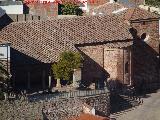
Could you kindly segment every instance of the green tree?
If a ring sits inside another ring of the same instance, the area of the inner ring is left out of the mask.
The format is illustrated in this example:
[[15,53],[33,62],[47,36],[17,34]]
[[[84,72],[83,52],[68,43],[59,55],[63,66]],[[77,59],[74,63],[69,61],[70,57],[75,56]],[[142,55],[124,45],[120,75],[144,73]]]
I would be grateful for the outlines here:
[[66,52],[62,52],[60,55],[60,60],[56,63],[52,65],[52,70],[55,77],[55,79],[59,80],[60,79],[66,80],[70,80],[71,76],[72,77],[74,69],[76,69],[80,67],[82,63],[81,62],[81,55],[79,53],[70,51],[64,51]]
[[9,74],[8,73],[4,68],[1,62],[0,63],[0,100],[4,99],[4,94],[2,93],[7,91],[7,81],[9,78]]
[[4,82],[2,83],[7,82],[5,81],[9,78],[9,74],[8,73],[4,68],[1,62],[0,63],[0,82]]
[[156,7],[160,7],[160,0],[145,0],[145,3],[148,5],[155,6]]
[[83,11],[80,9],[78,5],[70,3],[66,3],[62,5],[61,6],[61,11],[62,15],[73,15],[82,16],[83,15]]

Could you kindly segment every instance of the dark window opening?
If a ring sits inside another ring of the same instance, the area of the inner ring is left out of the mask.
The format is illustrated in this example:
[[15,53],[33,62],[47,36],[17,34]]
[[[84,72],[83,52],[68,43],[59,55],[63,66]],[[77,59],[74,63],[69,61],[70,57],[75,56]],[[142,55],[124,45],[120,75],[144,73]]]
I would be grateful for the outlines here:
[[146,25],[146,22],[144,21],[142,21],[142,25]]
[[129,64],[127,61],[125,64],[125,74],[128,73],[129,73],[129,72],[128,68]]

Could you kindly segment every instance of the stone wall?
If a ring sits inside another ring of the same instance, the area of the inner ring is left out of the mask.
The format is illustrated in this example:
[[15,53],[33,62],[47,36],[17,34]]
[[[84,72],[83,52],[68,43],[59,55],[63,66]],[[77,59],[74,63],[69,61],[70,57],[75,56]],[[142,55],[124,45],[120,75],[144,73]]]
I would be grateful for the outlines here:
[[[121,83],[129,84],[129,75],[125,77],[125,62],[128,62],[129,63],[129,54],[127,54],[127,50],[130,54],[129,48],[123,49],[125,48],[111,48],[107,47],[104,45],[97,45],[93,46],[89,46],[81,47],[80,50],[83,57],[84,58],[82,72],[82,80],[87,81],[88,84],[90,84],[93,82],[99,81],[102,82],[107,80],[108,79],[115,80],[119,80],[120,84]],[[131,67],[128,64],[128,75],[129,73],[129,67]]]
[[134,28],[134,43],[132,49],[132,62],[133,60],[132,69],[132,80],[137,87],[141,89],[151,89],[157,87],[157,88],[160,87],[158,83],[160,83],[159,72],[159,57],[158,59],[159,51],[159,25],[158,20],[148,19],[149,20],[137,21],[132,23],[132,25]]
[[35,20],[41,20],[46,19],[41,16],[28,14],[19,14],[21,15],[15,14],[8,14],[8,18],[9,16],[13,21],[14,22],[28,21]]
[[103,62],[103,46],[88,46],[80,48],[82,53],[83,59],[84,57],[82,72],[82,80],[87,81],[87,83],[85,84],[89,85],[93,82],[97,81],[98,80],[103,80],[104,78],[103,79],[104,74],[103,71],[104,73]]
[[29,21],[36,20],[34,21],[38,20],[42,20],[47,19],[45,17],[36,15],[26,14],[5,14],[1,17],[0,22],[0,30],[5,27],[9,24],[13,22]]
[[73,98],[69,98],[53,100],[44,100],[37,102],[29,102],[25,100],[10,102],[7,101],[5,102],[0,101],[0,120],[9,120],[7,119],[14,120],[23,120],[21,119],[30,120],[36,120],[48,118],[50,120],[64,120],[69,118],[72,116],[76,116],[81,115],[79,114],[83,112],[83,103],[87,103],[89,105],[96,108],[96,114],[104,116],[108,116],[110,111],[110,100],[109,93],[106,93],[106,94],[95,96],[89,97]]
[[58,3],[30,3],[27,5],[29,9],[29,14],[37,15],[45,17],[50,16],[48,17],[54,16],[54,17],[58,16]]

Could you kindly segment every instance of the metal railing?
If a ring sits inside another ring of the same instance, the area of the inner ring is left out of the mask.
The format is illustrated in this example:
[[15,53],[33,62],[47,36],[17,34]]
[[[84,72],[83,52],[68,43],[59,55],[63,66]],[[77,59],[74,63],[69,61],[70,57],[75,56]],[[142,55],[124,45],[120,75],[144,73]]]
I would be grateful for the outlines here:
[[96,96],[109,93],[108,89],[106,88],[102,89],[88,90],[72,90],[68,92],[58,92],[50,94],[40,94],[28,96],[28,100],[31,101],[51,100],[65,99],[68,98],[84,97],[87,97]]

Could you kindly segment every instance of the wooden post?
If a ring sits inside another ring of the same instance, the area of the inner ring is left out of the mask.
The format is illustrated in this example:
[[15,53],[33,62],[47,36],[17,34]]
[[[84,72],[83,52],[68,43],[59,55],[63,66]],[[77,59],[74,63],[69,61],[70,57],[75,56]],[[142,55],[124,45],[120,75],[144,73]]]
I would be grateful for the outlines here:
[[28,77],[27,80],[27,88],[29,91],[31,87],[30,84],[30,71],[28,71],[27,76]]
[[78,69],[74,69],[73,78],[73,87],[77,88],[77,86],[78,88],[81,80],[81,69],[79,67]]
[[61,87],[60,80],[61,79],[57,79],[57,82],[56,87]]
[[51,76],[49,74],[49,90],[51,87]]
[[132,82],[132,52],[130,47],[129,54],[129,75],[130,83],[130,87],[133,83]]

